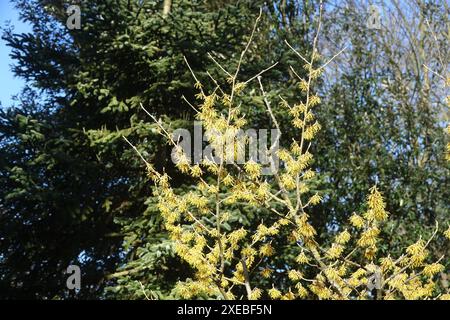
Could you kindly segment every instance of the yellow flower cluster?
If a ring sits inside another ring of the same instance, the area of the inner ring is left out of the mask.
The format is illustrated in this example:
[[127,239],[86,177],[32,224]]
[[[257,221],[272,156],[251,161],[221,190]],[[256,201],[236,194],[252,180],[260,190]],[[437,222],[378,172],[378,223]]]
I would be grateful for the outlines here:
[[249,176],[253,179],[255,179],[259,177],[261,173],[261,168],[260,164],[258,164],[253,160],[249,160],[251,161],[246,162],[244,168],[245,166],[245,170]]
[[368,197],[368,204],[369,210],[364,214],[365,219],[369,221],[369,222],[376,221],[380,222],[386,220],[388,216],[388,212],[385,211],[385,209],[386,205],[380,193],[376,187],[377,186],[375,186],[370,189],[370,193]]

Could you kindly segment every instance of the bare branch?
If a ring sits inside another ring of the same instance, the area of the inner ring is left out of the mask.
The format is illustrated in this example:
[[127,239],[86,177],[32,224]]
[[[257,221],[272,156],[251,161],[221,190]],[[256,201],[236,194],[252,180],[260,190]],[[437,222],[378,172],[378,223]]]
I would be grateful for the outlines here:
[[288,40],[284,40],[284,41],[292,51],[298,55],[303,61],[309,65],[310,65],[310,62],[306,59],[295,49],[286,41]]
[[213,56],[208,52],[208,55],[210,58],[227,76],[232,77],[232,76],[221,64],[217,62]]
[[257,78],[264,73],[276,66],[279,62],[277,62],[275,63],[269,67],[263,70],[256,75],[244,82],[244,84],[246,84]]
[[324,68],[330,63],[338,56],[344,51],[346,50],[348,46],[346,46],[337,53],[323,65],[317,69],[322,69]]

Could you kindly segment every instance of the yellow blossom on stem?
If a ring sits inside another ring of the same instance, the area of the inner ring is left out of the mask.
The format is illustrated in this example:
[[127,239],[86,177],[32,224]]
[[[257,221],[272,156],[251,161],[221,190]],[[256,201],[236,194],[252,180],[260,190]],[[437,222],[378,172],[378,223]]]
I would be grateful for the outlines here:
[[364,226],[364,219],[360,216],[356,214],[354,214],[350,217],[350,221],[353,226],[360,229],[361,228]]
[[444,270],[444,266],[442,264],[436,263],[431,263],[433,264],[426,265],[423,270],[423,272],[426,276],[431,277],[440,272]]
[[445,237],[449,240],[450,240],[450,225],[445,232],[444,230],[444,233],[443,233]]
[[344,230],[336,236],[335,242],[339,244],[345,244],[349,241],[351,236],[349,232],[346,230]]
[[281,296],[282,295],[280,291],[274,287],[269,290],[268,289],[268,293],[270,297],[270,298],[275,299],[279,299]]
[[254,161],[255,160],[249,160],[245,165],[245,170],[249,175],[252,179],[258,178],[260,176],[261,172],[261,166]]

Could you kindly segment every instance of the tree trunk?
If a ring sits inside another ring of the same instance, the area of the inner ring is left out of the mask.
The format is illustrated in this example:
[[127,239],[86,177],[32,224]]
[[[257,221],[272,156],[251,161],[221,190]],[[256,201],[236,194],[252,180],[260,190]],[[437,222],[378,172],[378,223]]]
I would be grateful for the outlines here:
[[165,17],[170,13],[172,2],[172,0],[164,0],[163,9],[163,16]]

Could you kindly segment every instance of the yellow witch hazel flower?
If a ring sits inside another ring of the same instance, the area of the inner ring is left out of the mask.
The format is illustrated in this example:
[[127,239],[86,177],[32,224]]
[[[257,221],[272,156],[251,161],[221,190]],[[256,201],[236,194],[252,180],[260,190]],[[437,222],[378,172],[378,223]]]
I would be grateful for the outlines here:
[[199,165],[196,165],[191,168],[191,175],[194,177],[200,177],[203,173],[203,172]]
[[305,140],[309,140],[313,139],[316,134],[320,131],[321,127],[321,125],[317,122],[314,123],[314,124],[306,128],[305,132],[304,133],[304,138]]
[[370,189],[370,193],[368,197],[368,203],[369,209],[365,214],[364,216],[367,220],[371,221],[373,220],[378,221],[382,221],[386,220],[388,216],[388,212],[385,211],[386,204],[385,203],[381,194],[376,187],[377,186],[375,186]]
[[321,103],[321,101],[320,97],[316,96],[318,95],[314,95],[310,97],[310,104],[311,106],[315,106]]
[[303,276],[302,273],[296,270],[290,270],[288,273],[289,280],[290,279],[294,281],[297,281],[301,279],[302,279]]
[[344,248],[342,245],[334,243],[331,247],[327,252],[327,254],[330,258],[334,259],[339,258],[344,250]]
[[301,91],[306,92],[309,90],[309,86],[307,81],[303,80],[299,82],[299,87]]
[[251,293],[250,298],[250,300],[257,300],[261,298],[262,294],[262,293],[261,289],[257,288],[254,288]]
[[443,271],[444,270],[444,266],[442,264],[436,263],[431,263],[433,264],[426,265],[423,270],[424,275],[431,277],[438,273]]
[[245,165],[245,170],[253,180],[259,177],[261,173],[261,165],[257,163],[253,160],[249,160]]
[[363,227],[365,223],[363,218],[355,213],[351,216],[350,220],[351,224],[355,227],[359,229]]
[[270,277],[273,271],[269,268],[264,268],[264,269],[260,271],[262,272],[260,272],[262,277],[267,279],[268,278]]
[[445,237],[449,240],[450,240],[450,225],[447,230],[443,233]]
[[296,290],[297,288],[297,293],[300,299],[301,298],[306,298],[308,296],[308,292],[306,288],[300,283],[302,282],[298,282],[295,286]]
[[395,266],[394,262],[390,256],[388,256],[380,259],[380,263],[382,270],[386,272],[386,271],[390,270]]
[[322,197],[318,194],[317,193],[310,198],[310,203],[313,205],[315,205],[321,202],[322,201]]
[[281,180],[283,187],[287,189],[288,190],[292,190],[296,187],[296,183],[294,177],[293,179],[292,175],[287,174],[283,174],[282,176],[281,174]]
[[270,297],[270,298],[274,299],[278,299],[281,298],[282,295],[280,291],[277,289],[273,287],[269,290],[268,289],[268,293]]
[[344,230],[344,231],[338,234],[335,240],[336,243],[339,244],[345,244],[349,241],[351,236],[349,232],[346,230]]
[[297,255],[296,262],[300,264],[304,264],[309,263],[309,259],[304,252],[301,252],[298,256]]
[[368,247],[373,246],[376,244],[378,235],[379,235],[380,231],[379,229],[375,227],[371,227],[362,233],[360,238],[358,241],[358,245],[362,247]]
[[411,264],[413,267],[417,267],[421,266],[427,257],[428,256],[428,252],[425,248],[425,243],[423,240],[419,240],[414,244],[410,246],[406,249],[406,252],[410,255],[409,260]]
[[264,245],[260,247],[260,254],[263,256],[270,256],[274,254],[274,250],[272,246],[269,244],[264,244]]
[[227,186],[232,186],[234,183],[234,179],[232,175],[228,174],[227,175],[223,180],[224,185]]

